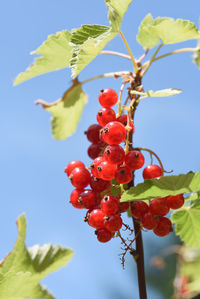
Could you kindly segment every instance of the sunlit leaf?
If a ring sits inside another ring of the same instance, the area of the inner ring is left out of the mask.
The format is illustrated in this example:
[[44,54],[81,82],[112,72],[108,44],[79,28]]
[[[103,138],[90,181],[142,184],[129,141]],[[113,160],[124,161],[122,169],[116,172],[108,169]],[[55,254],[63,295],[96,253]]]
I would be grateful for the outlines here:
[[137,38],[138,42],[146,49],[150,49],[157,45],[160,41],[164,44],[170,44],[177,43],[193,39],[197,39],[200,38],[200,34],[197,27],[193,23],[188,20],[179,19],[175,20],[173,18],[159,17],[155,19],[152,18],[151,14],[148,14],[144,19],[141,24],[139,28],[139,32]]
[[48,111],[52,114],[51,125],[52,123],[52,133],[54,138],[59,140],[63,140],[72,135],[76,130],[79,121],[81,117],[84,106],[87,101],[87,95],[83,91],[81,85],[76,79],[73,84],[65,93],[62,98],[57,101],[53,103],[48,103],[42,100],[36,101],[36,104],[41,104],[44,109]]
[[0,264],[0,299],[13,299],[36,298],[54,299],[54,296],[44,287],[40,285],[40,281],[50,273],[59,269],[60,267],[65,265],[73,256],[73,251],[70,249],[64,248],[57,245],[55,246],[49,244],[42,246],[37,245],[31,248],[27,249],[25,245],[26,225],[26,220],[24,215],[21,215],[18,219],[17,223],[18,229],[18,237],[13,250]]
[[183,193],[187,193],[196,192],[200,190],[200,172],[193,173],[192,171],[187,174],[183,174],[176,176],[168,176],[157,179],[146,180],[142,183],[141,183],[136,186],[131,188],[123,193],[121,200],[123,202],[127,201],[142,200],[148,199],[149,200],[155,198],[159,198],[171,195],[177,195]]
[[71,54],[72,46],[70,45],[71,33],[66,30],[64,30],[54,35],[49,35],[47,40],[36,50],[30,54],[38,54],[43,56],[35,59],[34,63],[24,72],[19,74],[15,80],[14,85],[20,84],[21,83],[36,76],[49,72],[61,69],[69,66],[69,61],[71,58]]

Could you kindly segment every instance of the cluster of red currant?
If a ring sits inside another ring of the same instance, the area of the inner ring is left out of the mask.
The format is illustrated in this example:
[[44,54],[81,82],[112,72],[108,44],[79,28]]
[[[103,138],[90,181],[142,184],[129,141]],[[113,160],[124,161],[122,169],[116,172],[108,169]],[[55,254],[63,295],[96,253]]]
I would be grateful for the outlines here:
[[[106,89],[101,91],[99,97],[99,101],[103,108],[98,111],[97,116],[98,124],[91,125],[85,133],[89,141],[92,143],[88,149],[88,154],[93,160],[90,168],[91,174],[81,161],[73,161],[68,164],[65,170],[72,184],[76,189],[71,192],[70,201],[75,208],[82,209],[88,209],[85,219],[88,224],[96,229],[97,239],[101,242],[107,242],[120,230],[123,224],[121,216],[121,213],[128,211],[129,207],[129,203],[120,203],[120,195],[113,196],[112,190],[121,188],[119,184],[123,185],[132,181],[133,177],[132,172],[143,167],[145,160],[143,155],[140,150],[134,150],[127,152],[119,145],[128,138],[129,133],[134,133],[134,124],[132,120],[129,120],[127,115],[123,114],[117,117],[114,110],[110,108],[118,102],[118,94],[113,89]],[[170,208],[175,209],[179,208],[184,204],[184,199],[183,195],[178,195],[165,198],[157,198],[152,200],[148,206],[144,201],[131,202],[131,212],[133,217],[140,220],[143,228],[152,229],[157,236],[166,236],[172,229],[172,225],[170,220],[164,216],[168,213]],[[162,168],[157,165],[148,165],[143,172],[144,179],[158,178],[162,176],[163,172]],[[85,189],[89,184],[92,189]]]

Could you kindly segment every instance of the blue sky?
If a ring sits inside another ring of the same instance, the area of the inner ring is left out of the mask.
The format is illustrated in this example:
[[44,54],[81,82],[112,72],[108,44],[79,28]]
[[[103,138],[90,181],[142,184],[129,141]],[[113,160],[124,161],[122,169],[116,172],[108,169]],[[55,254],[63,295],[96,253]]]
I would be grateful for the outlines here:
[[[136,277],[131,271],[134,266],[132,259],[128,259],[126,270],[122,270],[118,255],[120,251],[120,243],[117,239],[107,244],[98,244],[92,230],[83,222],[84,212],[77,211],[67,204],[72,187],[63,172],[67,163],[75,159],[90,163],[87,153],[88,142],[83,133],[91,123],[95,123],[96,113],[100,107],[97,100],[100,89],[110,87],[119,92],[120,80],[107,79],[89,83],[83,87],[89,97],[89,101],[85,108],[76,133],[65,141],[56,141],[52,138],[50,130],[50,117],[49,113],[34,105],[34,101],[39,98],[50,102],[57,100],[70,85],[70,70],[63,70],[38,77],[16,87],[12,86],[14,77],[28,66],[34,59],[28,54],[34,50],[51,34],[61,30],[76,28],[83,24],[108,24],[106,7],[103,0],[67,1],[59,0],[27,1],[23,0],[15,1],[8,0],[1,2],[1,48],[1,115],[0,119],[1,137],[1,180],[0,197],[2,202],[0,222],[1,230],[1,242],[0,259],[4,257],[12,248],[17,235],[15,221],[22,212],[26,213],[28,223],[27,238],[27,246],[47,243],[60,244],[75,249],[75,256],[68,266],[43,281],[58,299],[72,299],[87,298],[106,299],[111,297],[110,291],[118,289],[126,299],[131,298],[131,294],[137,294]],[[199,170],[200,163],[199,146],[199,129],[200,125],[199,114],[200,107],[199,90],[199,71],[192,61],[191,53],[170,57],[153,65],[143,82],[145,89],[179,88],[183,90],[182,94],[166,99],[148,99],[141,103],[136,114],[135,123],[136,128],[135,145],[151,148],[160,156],[166,169],[173,170],[175,174]],[[151,12],[154,17],[161,16],[188,19],[198,25],[199,9],[195,0],[185,1],[142,1],[136,0],[130,7],[124,19],[122,29],[136,57],[143,53],[141,46],[137,44],[135,37],[139,23],[147,13]],[[89,65],[80,76],[82,80],[101,73],[130,69],[130,62],[120,58],[102,55]],[[120,38],[116,37],[106,48],[127,53]],[[150,233],[145,233],[145,242],[153,245],[162,241]],[[185,42],[183,46],[196,47],[196,41]],[[182,46],[183,45],[167,46],[163,53]],[[150,298],[157,298],[150,289]],[[141,171],[139,171],[137,181],[141,180]],[[146,155],[147,163],[151,161]]]

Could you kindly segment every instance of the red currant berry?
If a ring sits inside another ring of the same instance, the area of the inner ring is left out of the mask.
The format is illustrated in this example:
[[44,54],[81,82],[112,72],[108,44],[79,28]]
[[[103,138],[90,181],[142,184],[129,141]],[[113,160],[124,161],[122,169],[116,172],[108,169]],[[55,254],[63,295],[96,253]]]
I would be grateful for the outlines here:
[[99,96],[99,101],[100,105],[104,107],[105,108],[109,108],[113,106],[117,103],[118,97],[117,93],[112,89],[108,89],[110,88],[106,89],[103,90],[102,88],[100,95]]
[[95,233],[97,236],[98,241],[104,243],[105,243],[111,240],[114,235],[113,233],[105,229],[99,229],[95,231]]
[[80,161],[74,160],[75,161],[71,161],[67,166],[64,171],[66,174],[67,172],[68,177],[69,177],[71,173],[75,168],[80,167],[85,167],[84,163]]
[[115,174],[117,167],[115,164],[112,164],[107,161],[103,161],[102,164],[101,162],[97,168],[98,176],[99,177],[104,180],[108,181],[112,180],[115,176]]
[[73,206],[74,207],[78,209],[83,209],[83,207],[80,201],[79,200],[80,194],[85,190],[80,190],[74,189],[71,193],[70,198],[70,202]]
[[98,158],[97,157],[102,155],[105,147],[105,143],[99,142],[100,143],[92,144],[88,147],[88,156],[92,159]]
[[119,215],[115,214],[117,215],[110,216],[106,216],[105,218],[104,225],[107,230],[111,232],[116,232],[120,230],[122,226],[122,219]]
[[105,215],[101,209],[96,209],[92,210],[87,216],[88,216],[88,224],[93,227],[98,229],[103,228],[104,228],[104,222],[105,218],[104,220]]
[[147,213],[149,211],[149,207],[145,202],[141,201],[135,201],[131,203],[131,212],[133,217],[137,219],[142,219],[143,215]]
[[168,204],[169,208],[174,209],[178,209],[182,207],[184,203],[184,198],[183,194],[178,194],[180,195],[172,196],[168,196],[167,199]]
[[106,216],[111,216],[117,214],[119,212],[120,204],[119,199],[116,197],[109,195],[111,196],[106,195],[106,197],[105,195],[101,202],[101,208],[102,210]]
[[97,114],[97,117],[96,117],[99,124],[104,127],[106,124],[112,121],[115,121],[116,119],[116,115],[114,110],[110,108],[103,108],[99,110]]
[[95,178],[97,177],[92,177],[90,184],[91,187],[93,191],[99,193],[104,191],[108,189],[111,185],[110,181],[106,181],[101,179]]
[[115,173],[115,177],[116,181],[120,184],[125,184],[129,183],[132,179],[133,178],[131,170],[126,166],[122,166],[117,169]]
[[164,217],[160,217],[159,223],[157,224],[156,228],[153,229],[154,233],[158,236],[161,237],[163,237],[167,235],[173,230],[172,228],[172,224],[170,220],[168,218]]
[[150,204],[150,210],[152,214],[160,216],[164,216],[168,213],[170,209],[168,205],[167,199],[165,198],[156,198],[152,200]]
[[91,165],[91,172],[94,177],[99,178],[100,178],[99,175],[98,170],[97,172],[97,168],[101,162],[102,163],[104,161],[105,161],[104,157],[98,157],[94,159]]
[[106,160],[111,163],[118,164],[122,163],[124,161],[125,155],[124,149],[121,146],[117,145],[110,145],[106,147],[104,153],[105,160]]
[[69,177],[73,186],[74,186],[78,189],[82,189],[86,187],[87,187],[91,180],[91,177],[89,171],[84,167],[76,167],[71,173]]
[[150,212],[149,212],[145,214],[144,214],[142,218],[142,223],[143,227],[149,230],[152,230],[153,229],[157,226],[160,219],[160,217],[155,215]]
[[120,206],[119,213],[123,213],[128,211],[129,210],[129,206],[130,206],[129,202],[120,202]]
[[119,122],[115,121],[107,124],[103,129],[102,137],[105,142],[110,145],[117,145],[123,142],[126,136],[126,131],[125,127]]
[[143,178],[145,179],[149,179],[158,178],[162,176],[163,174],[163,170],[157,165],[148,165],[143,171]]
[[145,160],[143,154],[139,151],[134,150],[129,152],[126,155],[125,160],[125,164],[132,170],[136,170],[141,168],[142,167],[143,167]]
[[[128,116],[124,114],[120,115],[119,117],[117,117],[116,121],[120,122],[121,123],[126,127],[127,126],[127,122]],[[133,120],[131,120],[129,125],[131,125],[129,126],[133,129],[131,130],[132,132],[133,135],[135,131],[134,124]]]
[[98,143],[100,141],[99,136],[99,132],[102,128],[101,126],[97,124],[93,124],[92,126],[91,124],[85,133],[86,134],[89,141],[93,143]]
[[96,195],[92,190],[87,189],[85,190],[80,194],[79,199],[80,202],[84,208],[89,209],[94,209],[97,205],[98,203]]

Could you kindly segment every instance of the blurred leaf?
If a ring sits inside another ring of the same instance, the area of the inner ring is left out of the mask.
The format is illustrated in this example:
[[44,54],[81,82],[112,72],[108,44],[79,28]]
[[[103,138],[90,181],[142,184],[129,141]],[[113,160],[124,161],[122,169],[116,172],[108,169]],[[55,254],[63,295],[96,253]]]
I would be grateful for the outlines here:
[[42,286],[39,285],[40,281],[50,273],[59,269],[60,267],[65,265],[73,256],[73,251],[70,249],[64,248],[57,245],[55,246],[48,244],[41,247],[37,245],[31,248],[27,249],[25,245],[26,225],[26,220],[24,215],[21,215],[18,219],[17,223],[18,229],[18,237],[13,250],[0,264],[0,299],[13,299],[36,298],[54,299],[53,295]]
[[128,190],[124,192],[121,198],[121,201],[129,201],[150,199],[163,197],[171,195],[177,195],[183,193],[188,193],[195,192],[200,190],[200,172],[193,173],[192,171],[187,174],[183,174],[176,176],[170,176],[162,177],[158,179],[146,180],[142,183],[141,183],[134,187],[132,187]]
[[82,89],[81,85],[78,80],[74,80],[73,84],[65,93],[62,98],[55,102],[50,104],[42,100],[36,101],[36,104],[41,104],[43,108],[50,112],[53,117],[51,120],[53,137],[58,140],[63,140],[72,135],[76,130],[79,121],[81,117],[84,106],[87,101],[87,96]]
[[165,89],[156,91],[150,90],[146,92],[143,92],[131,91],[132,94],[138,94],[142,96],[143,98],[152,97],[166,97],[176,95],[181,93],[182,91],[183,90],[172,88],[168,88],[170,89]]
[[14,85],[20,84],[21,83],[36,76],[49,72],[61,69],[69,66],[69,62],[71,58],[71,53],[72,47],[69,43],[71,38],[71,33],[66,30],[62,30],[64,31],[58,32],[54,35],[49,35],[47,40],[43,42],[43,44],[36,50],[30,53],[33,54],[39,54],[43,57],[36,58],[33,64],[24,72],[19,74],[15,80]]
[[199,38],[197,45],[197,50],[193,56],[193,59],[196,64],[198,67],[199,69],[200,67],[200,40]]
[[170,44],[177,43],[193,39],[200,39],[200,34],[197,27],[193,23],[188,20],[179,19],[175,20],[172,18],[160,17],[153,19],[152,15],[148,14],[144,19],[141,24],[139,28],[139,32],[137,38],[138,42],[146,49],[150,49],[156,46],[160,41],[164,44]]
[[188,207],[184,207],[174,212],[173,213],[171,219],[174,224],[175,222],[175,232],[187,246],[189,246],[193,248],[200,248],[200,201],[196,201],[193,205]]

